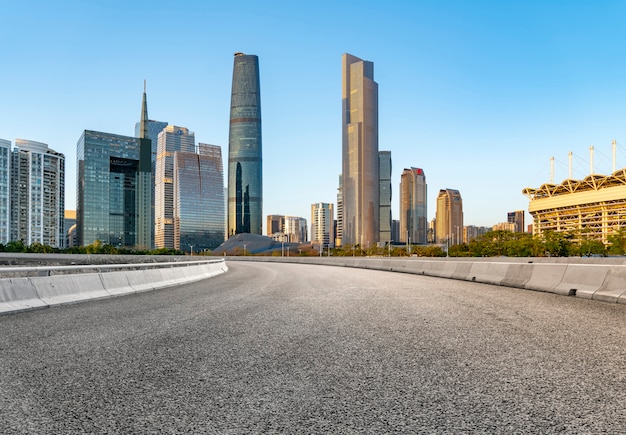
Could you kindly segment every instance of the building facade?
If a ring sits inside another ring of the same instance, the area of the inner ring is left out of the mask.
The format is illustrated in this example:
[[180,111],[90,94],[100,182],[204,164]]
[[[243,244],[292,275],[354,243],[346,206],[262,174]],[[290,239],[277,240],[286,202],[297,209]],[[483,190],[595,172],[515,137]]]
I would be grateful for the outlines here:
[[290,243],[305,243],[308,239],[307,222],[305,218],[292,216],[285,216],[285,229],[284,236],[283,240]]
[[151,165],[150,161],[151,147],[149,141],[138,138],[88,130],[85,130],[77,142],[77,208],[76,212],[77,240],[79,246],[85,246],[98,241],[118,247],[133,249],[147,249],[151,244],[149,227],[151,220],[150,194],[149,185]]
[[285,216],[281,215],[267,215],[266,230],[266,234],[268,237],[272,237],[278,234],[283,234],[285,227]]
[[462,199],[459,191],[452,189],[440,189],[437,199],[436,220],[436,233],[437,243],[452,245],[463,243],[463,216]]
[[372,62],[366,61],[346,53],[342,57],[342,197],[343,201],[342,214],[342,245],[360,244],[362,246],[370,246],[379,241],[380,234],[379,215],[379,167],[378,144],[378,86],[374,79],[374,66]]
[[329,203],[315,203],[311,205],[311,240],[312,244],[320,245],[333,248],[335,239],[334,231],[334,215],[333,204]]
[[379,151],[379,225],[380,231],[379,242],[384,243],[390,243],[392,239],[391,231],[392,213],[391,207],[392,203],[392,186],[391,182],[392,168],[391,151]]
[[521,233],[525,232],[525,210],[516,210],[518,211],[508,212],[507,215],[507,222],[514,225],[512,230],[515,232]]
[[533,234],[538,235],[548,231],[571,234],[572,241],[591,240],[597,240],[607,245],[609,241],[609,236],[618,233],[626,224],[626,167],[608,175],[592,174],[581,180],[568,179],[557,185],[551,184],[545,184],[537,188],[524,188],[523,193],[530,199],[529,211],[533,218]]
[[0,243],[5,244],[10,241],[10,224],[11,220],[10,207],[10,196],[11,188],[10,184],[11,155],[11,142],[0,138]]
[[409,242],[413,244],[428,244],[427,200],[427,186],[425,176],[423,169],[413,167],[409,169],[404,169],[401,175],[400,190],[400,241],[405,243]]
[[242,53],[235,53],[232,84],[229,137],[228,182],[228,237],[241,233],[262,234],[262,139],[260,85],[258,56],[252,55],[246,55]]
[[174,248],[186,252],[203,252],[213,249],[221,244],[224,240],[224,225],[225,215],[223,186],[224,182],[221,147],[213,145],[199,143],[198,148],[198,153],[194,153],[178,151],[174,152],[174,175],[173,179],[174,203],[173,217],[174,227]]
[[10,165],[10,239],[14,241],[22,241],[26,245],[37,243],[60,248],[65,247],[64,215],[65,171],[65,160],[64,155],[49,148],[46,144],[20,139],[16,139]]
[[335,242],[335,246],[339,247],[342,246],[343,228],[343,206],[342,183],[342,177],[343,176],[339,175],[339,185],[337,191],[337,198],[336,211],[337,217],[336,221]]
[[156,249],[175,248],[174,205],[174,154],[178,152],[195,154],[195,135],[186,128],[172,125],[162,130],[158,137],[155,182],[155,214],[154,245]]

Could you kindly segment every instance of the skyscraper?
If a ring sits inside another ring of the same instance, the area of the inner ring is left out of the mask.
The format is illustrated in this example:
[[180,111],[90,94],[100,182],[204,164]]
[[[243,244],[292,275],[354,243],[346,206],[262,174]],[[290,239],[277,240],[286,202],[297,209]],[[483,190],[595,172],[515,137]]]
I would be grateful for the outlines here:
[[286,236],[281,240],[291,243],[305,243],[308,239],[307,222],[305,218],[293,216],[285,216],[285,230],[284,235]]
[[10,241],[10,223],[11,219],[10,210],[10,173],[11,151],[11,142],[0,138],[0,243],[5,244]]
[[427,188],[424,171],[421,168],[413,168],[403,170],[401,175],[400,192],[400,241],[407,243],[426,244],[427,240],[428,227],[427,222]]
[[447,243],[451,245],[463,243],[463,218],[462,199],[459,191],[451,189],[441,189],[438,193],[436,215],[436,237],[438,243]]
[[155,233],[154,247],[159,248],[175,248],[174,233],[175,233],[174,224],[174,152],[179,152],[195,154],[195,135],[186,128],[172,125],[167,127],[158,135],[157,155],[155,179]]
[[224,241],[224,228],[225,212],[224,208],[223,171],[221,147],[213,145],[199,143],[198,148],[198,154],[194,153],[178,151],[174,152],[174,178],[173,182],[174,196],[174,248],[184,251],[190,250],[193,245],[195,252],[216,248]]
[[339,175],[339,185],[337,191],[337,209],[336,207],[337,215],[335,237],[335,246],[342,246],[343,230],[343,206],[342,183],[342,175]]
[[379,206],[380,214],[379,219],[380,231],[379,242],[389,243],[392,240],[391,233],[392,211],[391,213],[392,195],[392,187],[391,182],[392,168],[391,151],[379,151]]
[[150,246],[148,226],[150,222],[149,191],[145,192],[146,180],[150,180],[150,142],[138,138],[100,132],[85,130],[79,139],[77,145],[77,208],[76,213],[78,246],[85,246],[98,240],[117,247],[145,249]]
[[378,86],[374,79],[373,63],[345,53],[342,57],[342,193],[343,204],[342,217],[342,245],[359,244],[366,247],[379,241],[379,172],[378,139]]
[[144,80],[144,91],[142,101],[142,108],[140,121],[135,124],[135,137],[150,140],[151,157],[150,160],[150,198],[151,202],[150,207],[150,222],[148,223],[149,233],[150,247],[154,247],[155,213],[155,184],[156,162],[158,139],[159,134],[169,123],[149,120],[148,116],[146,90]]
[[333,232],[334,228],[334,221],[333,204],[327,203],[315,203],[311,205],[311,242],[314,244],[318,244],[327,247],[334,247],[334,236]]
[[262,234],[262,140],[260,86],[258,57],[254,55],[246,55],[242,53],[235,53],[234,62],[230,114],[228,176],[228,237],[241,233]]
[[48,148],[47,144],[20,139],[16,139],[10,165],[10,240],[16,241],[21,240],[27,245],[38,243],[55,247],[64,247],[65,242],[64,225],[65,160],[64,155]]

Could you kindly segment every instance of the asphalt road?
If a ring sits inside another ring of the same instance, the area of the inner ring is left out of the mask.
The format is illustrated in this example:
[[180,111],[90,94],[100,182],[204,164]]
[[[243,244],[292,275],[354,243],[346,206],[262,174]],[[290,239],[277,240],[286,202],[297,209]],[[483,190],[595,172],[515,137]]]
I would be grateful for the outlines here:
[[0,317],[0,433],[48,434],[67,433],[408,433],[626,433],[626,306],[473,283],[404,274],[311,265],[229,262],[228,273],[199,283],[165,290]]

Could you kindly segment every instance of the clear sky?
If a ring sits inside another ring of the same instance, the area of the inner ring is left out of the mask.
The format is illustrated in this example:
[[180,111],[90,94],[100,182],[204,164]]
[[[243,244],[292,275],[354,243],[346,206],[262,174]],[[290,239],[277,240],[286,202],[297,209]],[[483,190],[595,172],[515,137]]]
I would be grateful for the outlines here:
[[590,173],[589,146],[595,145],[594,173],[611,173],[611,139],[618,140],[617,168],[626,166],[626,58],[624,54],[626,1],[479,1],[382,1],[322,0],[313,2],[244,0],[240,1],[56,1],[4,0],[0,9],[0,138],[14,141],[16,137],[43,142],[66,156],[66,208],[75,209],[76,142],[84,129],[134,136],[134,124],[139,120],[144,78],[147,82],[149,118],[189,128],[199,142],[221,145],[227,160],[230,93],[234,51],[258,55],[260,64],[263,134],[264,214],[296,215],[310,220],[310,203],[335,201],[341,165],[341,55],[346,52],[374,63],[374,76],[379,85],[379,149],[393,152],[393,218],[398,219],[399,180],[403,167],[423,167],[428,185],[428,218],[434,218],[438,189],[459,189],[463,199],[465,224],[490,226],[506,220],[506,212],[529,207],[521,189],[550,182],[550,156],[555,156],[555,182],[568,178],[568,151],[574,152],[574,178],[583,178]]

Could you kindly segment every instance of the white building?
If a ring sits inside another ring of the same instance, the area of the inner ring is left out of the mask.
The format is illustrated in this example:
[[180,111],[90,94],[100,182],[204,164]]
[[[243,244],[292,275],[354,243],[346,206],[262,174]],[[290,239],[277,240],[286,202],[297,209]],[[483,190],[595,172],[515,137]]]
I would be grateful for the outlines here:
[[311,205],[311,240],[312,244],[320,244],[327,247],[334,247],[334,243],[335,239],[334,234],[334,221],[333,204],[329,203],[315,203]]
[[16,139],[12,154],[10,174],[11,192],[10,208],[11,212],[10,239],[14,241],[22,240],[26,246],[38,243],[55,247],[64,247],[65,241],[64,222],[65,162],[64,155],[48,148],[47,144],[20,139]]
[[286,241],[290,243],[303,243],[308,240],[307,227],[307,223],[306,219],[300,217],[290,216],[285,216],[285,231]]
[[0,139],[0,243],[5,244],[10,241],[10,198],[9,194],[10,190],[10,178],[11,142],[7,140]]

